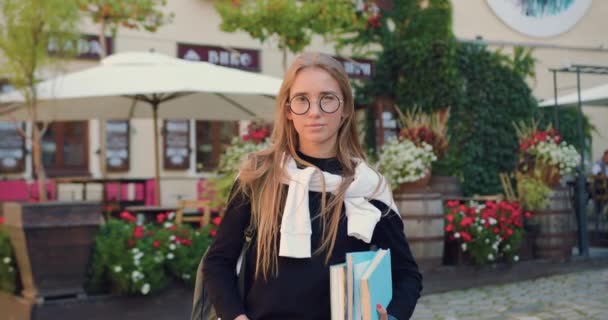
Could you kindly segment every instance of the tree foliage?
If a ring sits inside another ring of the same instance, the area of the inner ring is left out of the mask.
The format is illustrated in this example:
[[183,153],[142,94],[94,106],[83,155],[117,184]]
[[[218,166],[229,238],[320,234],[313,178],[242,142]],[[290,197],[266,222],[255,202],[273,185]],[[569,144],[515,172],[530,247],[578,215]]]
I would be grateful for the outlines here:
[[[26,100],[26,105],[32,130],[31,137],[26,137],[32,141],[32,152],[34,169],[39,180],[39,189],[42,200],[46,200],[46,192],[43,192],[45,184],[45,175],[41,157],[40,139],[45,129],[39,128],[37,113],[37,94],[35,87],[39,80],[38,75],[40,70],[50,66],[73,53],[73,45],[76,38],[77,23],[79,19],[79,11],[75,2],[59,0],[0,0],[0,54],[4,60],[0,67],[0,75],[8,79],[13,86],[22,93]],[[55,48],[53,54],[49,54],[49,47]],[[24,132],[19,129],[21,133],[25,136]]]
[[108,30],[115,37],[119,27],[131,29],[143,29],[150,32],[154,32],[161,26],[171,21],[173,17],[172,13],[167,14],[161,9],[167,4],[167,0],[77,0],[78,4],[83,12],[90,17],[92,21],[100,26],[100,43],[103,49],[103,56],[107,55],[107,48],[105,48],[105,34]]
[[247,33],[253,38],[264,42],[270,39],[276,40],[279,49],[283,51],[284,57],[283,66],[286,62],[285,58],[286,52],[299,53],[312,41],[313,34],[329,37],[363,27],[366,20],[355,13],[354,3],[350,1],[319,0],[315,1],[269,0],[215,0],[215,7],[222,19],[220,27],[223,31],[230,32],[243,31]]

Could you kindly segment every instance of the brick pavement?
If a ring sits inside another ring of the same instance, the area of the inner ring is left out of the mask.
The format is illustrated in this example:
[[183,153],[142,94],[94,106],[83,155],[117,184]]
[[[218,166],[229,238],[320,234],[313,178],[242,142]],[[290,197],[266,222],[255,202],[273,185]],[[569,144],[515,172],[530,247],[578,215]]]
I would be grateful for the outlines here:
[[412,320],[459,320],[466,319],[497,320],[501,319],[512,320],[552,320],[565,319],[570,320],[587,319],[608,320],[608,267],[597,270],[591,270],[496,286],[479,287],[465,290],[459,290],[436,294],[425,295],[420,299]]

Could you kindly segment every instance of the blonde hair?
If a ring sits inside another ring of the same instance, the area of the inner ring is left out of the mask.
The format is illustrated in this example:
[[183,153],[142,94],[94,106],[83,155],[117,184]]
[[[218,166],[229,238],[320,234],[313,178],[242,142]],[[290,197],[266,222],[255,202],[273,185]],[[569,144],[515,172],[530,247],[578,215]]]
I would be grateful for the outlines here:
[[262,275],[264,279],[278,274],[278,240],[282,210],[286,194],[281,182],[284,172],[282,168],[284,154],[291,156],[299,164],[305,166],[314,166],[298,156],[298,136],[292,122],[287,119],[287,112],[290,112],[287,105],[292,84],[300,71],[306,68],[319,68],[329,73],[338,82],[343,98],[343,119],[338,130],[336,145],[337,157],[342,167],[343,182],[335,193],[326,201],[325,185],[323,188],[320,214],[322,229],[321,245],[313,254],[326,253],[326,264],[328,262],[334,247],[345,191],[354,178],[355,164],[353,158],[366,159],[358,139],[354,116],[354,100],[348,77],[342,65],[330,56],[322,53],[304,53],[297,57],[285,74],[276,102],[275,122],[271,138],[271,146],[267,149],[250,155],[242,164],[239,174],[239,182],[233,195],[241,192],[248,196],[251,202],[252,221],[256,227],[257,253],[255,277]]

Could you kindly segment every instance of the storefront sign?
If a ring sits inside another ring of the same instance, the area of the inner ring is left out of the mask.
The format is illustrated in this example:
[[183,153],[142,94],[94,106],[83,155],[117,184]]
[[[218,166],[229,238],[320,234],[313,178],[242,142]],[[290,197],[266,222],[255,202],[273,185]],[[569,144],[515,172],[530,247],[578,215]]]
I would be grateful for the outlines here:
[[349,77],[355,79],[369,79],[372,77],[374,70],[374,63],[372,60],[364,59],[347,58],[337,57],[333,57],[337,60],[342,63]]
[[[76,58],[79,59],[95,60],[99,60],[101,56],[101,46],[97,35],[82,35],[80,39],[73,43],[68,44],[64,49],[69,50],[76,50]],[[109,37],[106,37],[106,45],[107,55],[113,54],[113,38]],[[48,50],[49,54],[55,54],[58,50],[58,44],[51,39],[48,46]]]
[[260,68],[259,50],[232,48],[227,48],[212,46],[195,45],[178,43],[178,58],[194,61],[203,61],[227,67],[230,67],[243,70],[259,72]]

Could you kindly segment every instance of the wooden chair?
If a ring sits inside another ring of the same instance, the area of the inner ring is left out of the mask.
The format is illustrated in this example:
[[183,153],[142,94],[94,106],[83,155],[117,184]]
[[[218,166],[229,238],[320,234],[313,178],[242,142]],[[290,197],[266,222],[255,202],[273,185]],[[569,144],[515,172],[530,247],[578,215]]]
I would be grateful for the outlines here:
[[514,192],[511,181],[507,173],[500,173],[499,175],[501,180],[502,186],[507,200],[511,202],[517,200],[517,198]]
[[[176,212],[176,216],[175,221],[178,225],[184,222],[198,222],[202,226],[209,224],[211,219],[211,208],[209,204],[210,200],[179,200],[179,208]],[[189,212],[185,215],[186,209],[195,209]]]

